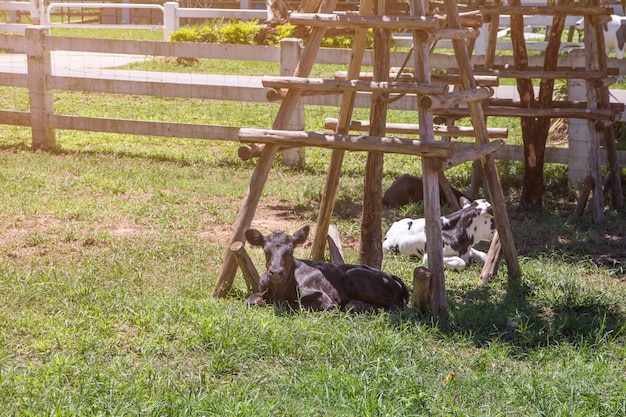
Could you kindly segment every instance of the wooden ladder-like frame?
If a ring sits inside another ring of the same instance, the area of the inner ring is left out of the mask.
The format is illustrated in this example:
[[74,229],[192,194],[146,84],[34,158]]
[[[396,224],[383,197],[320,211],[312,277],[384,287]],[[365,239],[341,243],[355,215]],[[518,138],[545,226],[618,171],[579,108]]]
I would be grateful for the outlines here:
[[[314,146],[332,148],[332,155],[311,252],[312,259],[322,259],[338,186],[345,150],[367,151],[364,209],[361,238],[360,262],[379,268],[382,261],[381,199],[383,154],[388,152],[412,154],[421,157],[424,188],[424,204],[428,241],[428,269],[431,275],[430,292],[430,308],[434,316],[447,315],[440,217],[440,177],[443,170],[467,161],[481,160],[493,209],[498,234],[490,249],[491,265],[497,264],[498,250],[492,250],[496,243],[500,246],[511,277],[519,277],[520,271],[502,190],[492,154],[505,143],[501,140],[490,142],[481,103],[492,94],[489,89],[477,87],[465,41],[479,34],[475,28],[463,27],[456,0],[445,0],[447,15],[445,19],[429,16],[425,0],[412,0],[410,16],[390,15],[390,1],[361,0],[359,14],[333,13],[338,0],[329,0],[320,6],[319,14],[293,13],[290,18],[292,24],[311,26],[311,34],[293,77],[264,77],[264,85],[275,89],[282,102],[271,129],[240,129],[240,141],[247,143],[261,143],[263,148],[233,230],[231,243],[244,242],[244,232],[251,224],[274,158],[280,148]],[[304,90],[310,92],[333,92],[343,94],[334,134],[286,131],[291,116]],[[325,32],[328,27],[346,27],[354,30],[354,40],[346,80],[325,80],[308,78]],[[476,148],[454,152],[454,144],[446,141],[435,141],[433,110],[456,103],[467,103],[476,137]],[[419,131],[420,140],[385,136],[388,97],[390,93],[413,94],[418,101],[419,126],[413,125],[409,129]],[[463,91],[448,93],[448,84],[432,83],[429,62],[429,48],[437,39],[452,39]],[[411,82],[389,81],[389,41],[392,28],[410,30],[413,34],[415,81]],[[372,94],[369,135],[350,135],[356,91],[366,91]],[[227,248],[213,296],[225,296],[232,284],[237,268],[236,256]],[[374,30],[374,71],[372,81],[359,80],[369,28]]]

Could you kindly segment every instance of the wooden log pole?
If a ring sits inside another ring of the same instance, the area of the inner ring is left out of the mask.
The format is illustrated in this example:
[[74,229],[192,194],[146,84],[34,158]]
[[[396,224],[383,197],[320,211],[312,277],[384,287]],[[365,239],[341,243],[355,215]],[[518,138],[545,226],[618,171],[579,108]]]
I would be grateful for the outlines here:
[[[341,149],[333,149],[328,172],[320,205],[317,228],[316,228],[311,251],[311,259],[323,259],[327,235],[334,207],[345,151]],[[368,28],[357,28],[355,30],[347,76],[348,80],[358,79],[365,52],[368,34]],[[344,134],[348,133],[350,121],[352,117],[356,93],[353,91],[343,92],[339,115],[339,120],[335,133]],[[372,0],[361,0],[359,9],[361,14],[373,14]]]
[[238,152],[238,156],[243,160],[247,160],[258,157],[261,153],[263,149],[263,145],[256,143],[252,143],[239,147]]
[[577,201],[576,213],[580,218],[584,214],[590,194],[593,189],[595,185],[593,178],[591,176],[587,176],[583,184],[579,197]]
[[311,146],[356,151],[386,152],[415,155],[437,158],[448,158],[452,156],[453,150],[453,145],[449,143],[436,142],[430,143],[406,138],[340,134],[328,134],[313,132],[259,129],[249,128],[241,128],[239,134],[239,140],[244,143],[253,143],[257,142],[270,143],[286,147]]
[[498,15],[554,15],[593,16],[598,16],[602,15],[607,16],[613,14],[613,8],[602,8],[586,6],[563,5],[543,6],[520,6],[508,5],[506,6],[480,6],[479,9],[482,14],[489,15],[497,14]]
[[422,314],[426,314],[430,307],[431,279],[432,279],[430,271],[426,268],[421,266],[414,269],[413,278],[412,306],[419,310]]
[[473,28],[441,28],[434,31],[426,31],[418,32],[417,36],[425,41],[430,42],[434,42],[439,40],[450,39],[474,39],[478,37],[481,31]]
[[347,80],[312,78],[266,76],[262,78],[262,83],[264,87],[276,89],[298,89],[324,93],[332,92],[337,93],[341,93],[350,91],[357,92],[369,92],[403,94],[446,94],[448,91],[448,85],[444,84],[417,83],[403,82]]
[[424,95],[419,98],[419,106],[424,110],[434,110],[463,103],[466,103],[470,101],[481,101],[487,99],[493,95],[493,91],[491,88],[483,87],[471,90],[463,90],[450,93],[446,95]]
[[[275,156],[279,149],[277,145],[264,146],[252,176],[248,190],[241,204],[240,211],[233,227],[233,236],[230,243],[244,240],[244,232],[251,224]],[[294,75],[305,77],[309,75],[325,32],[325,28],[318,28],[313,30],[312,34],[302,54]],[[231,287],[236,273],[237,263],[233,253],[227,248],[213,293],[213,297],[224,297]],[[289,124],[292,114],[297,108],[300,97],[299,91],[290,91],[282,102],[272,127],[276,129],[285,129]],[[328,0],[320,6],[322,12],[330,12],[334,10],[339,0]]]
[[[457,126],[433,125],[434,135],[442,135],[454,137],[475,137],[475,131],[473,127]],[[397,123],[386,123],[386,133],[391,134],[411,134],[417,135],[421,134],[419,124]],[[353,131],[369,131],[370,125],[369,120],[351,120],[349,129]],[[508,128],[488,128],[488,134],[491,139],[506,139],[508,136]],[[337,118],[325,118],[325,128],[334,130],[337,125]]]
[[47,82],[52,75],[51,56],[50,51],[46,47],[46,39],[48,28],[41,26],[27,27],[25,31],[25,49],[27,57],[28,75],[28,83],[32,139],[32,147],[36,149],[51,150],[56,146],[55,131],[50,125],[50,121],[54,113],[53,93]]
[[489,142],[476,148],[465,149],[454,153],[453,156],[443,163],[442,169],[449,169],[462,163],[478,160],[492,154],[506,145],[504,140],[500,139],[500,140]]
[[[382,149],[368,151],[366,161],[364,183],[363,211],[362,215],[359,263],[365,264],[377,269],[381,269],[383,256],[382,247],[382,183],[384,156]],[[373,68],[374,82],[387,83],[389,78],[390,64],[391,28],[383,27],[373,27],[374,64]],[[384,136],[388,106],[388,95],[384,92],[373,92],[370,115],[370,135]],[[378,0],[375,8],[379,19],[384,15],[386,20],[390,11],[390,0]]]
[[335,13],[324,14],[320,13],[316,14],[292,13],[290,19],[290,24],[315,27],[336,28],[346,27],[349,28],[374,28],[391,30],[395,29],[416,30],[435,30],[439,28],[439,20],[433,17],[395,16],[386,15],[383,20],[380,16],[345,14],[333,14]]
[[328,234],[327,239],[329,250],[331,263],[336,264],[343,264],[345,263],[339,231],[335,225],[330,224],[328,230]]
[[[482,113],[486,116],[515,117],[530,117],[571,118],[591,120],[607,120],[614,121],[616,118],[616,112],[611,109],[583,108],[533,108],[511,107],[485,107]],[[471,114],[468,108],[442,108],[434,110],[434,113],[440,116],[451,117],[466,117]]]
[[236,241],[231,244],[229,249],[232,252],[241,271],[245,281],[250,291],[254,293],[259,292],[259,284],[260,278],[257,270],[247,252],[242,241]]
[[[519,278],[521,272],[510,225],[504,197],[493,154],[482,159],[484,173],[488,188],[497,229],[501,239],[503,255],[508,267],[508,271],[511,277]],[[473,78],[473,68],[464,42],[459,40],[452,41],[460,72],[464,80],[464,88],[468,90],[477,87]],[[477,144],[482,145],[488,142],[488,135],[484,121],[485,117],[482,106],[477,102],[469,102],[468,107],[473,122],[477,128]],[[456,11],[458,7],[456,0],[446,0],[445,3],[448,14],[448,27],[460,27],[461,23]]]
[[482,269],[479,281],[480,284],[484,284],[490,282],[497,273],[499,265],[501,254],[501,243],[499,235],[496,231],[487,254],[487,258],[485,263]]

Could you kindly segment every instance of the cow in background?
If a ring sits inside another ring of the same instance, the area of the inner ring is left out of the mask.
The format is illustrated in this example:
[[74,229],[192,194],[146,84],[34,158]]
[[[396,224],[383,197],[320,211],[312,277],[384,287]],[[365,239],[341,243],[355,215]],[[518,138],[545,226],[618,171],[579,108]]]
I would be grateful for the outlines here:
[[[473,248],[475,244],[481,241],[491,241],[495,233],[495,224],[491,205],[484,198],[470,203],[466,198],[461,200],[462,209],[449,215],[441,217],[441,226],[443,249],[443,261],[446,268],[459,271],[465,268],[471,259],[484,264],[487,257],[485,253]],[[382,250],[398,252],[423,258],[427,263],[426,248],[426,222],[424,218],[413,219],[405,218],[392,224],[384,238]]]
[[293,253],[295,247],[304,243],[308,237],[309,229],[308,225],[289,235],[283,232],[274,232],[267,236],[254,229],[245,230],[244,236],[250,245],[264,249],[266,261],[266,270],[260,278],[260,291],[251,295],[248,299],[248,305],[263,305],[267,303],[288,307],[292,309],[304,308],[309,310],[318,311],[333,309],[339,309],[343,311],[364,312],[380,309],[392,311],[405,307],[409,298],[409,292],[403,281],[398,277],[364,265],[338,264],[297,259]]
[[[390,207],[400,207],[410,203],[415,203],[423,201],[423,185],[422,178],[408,174],[403,174],[395,180],[384,194],[382,198],[382,205]],[[458,201],[461,197],[468,198],[458,190],[453,188],[453,191]],[[444,194],[440,193],[440,203],[443,205],[449,204]]]

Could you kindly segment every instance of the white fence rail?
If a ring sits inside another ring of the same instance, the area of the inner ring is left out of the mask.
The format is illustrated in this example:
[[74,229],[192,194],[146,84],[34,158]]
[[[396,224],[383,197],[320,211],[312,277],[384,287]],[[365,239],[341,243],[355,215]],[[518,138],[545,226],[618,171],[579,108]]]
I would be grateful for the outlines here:
[[[236,18],[242,20],[252,20],[256,19],[262,21],[267,18],[267,10],[237,9],[195,8],[180,8],[178,2],[168,2],[162,5],[156,4],[108,3],[84,2],[57,2],[49,4],[45,11],[42,6],[44,0],[16,1],[0,1],[0,10],[29,13],[33,24],[40,24],[47,27],[79,27],[139,29],[162,29],[164,33],[164,40],[168,40],[171,33],[179,29],[181,19],[203,19]],[[129,20],[118,24],[86,23],[79,22],[73,23],[64,23],[54,22],[50,19],[54,11],[60,9],[119,9],[124,10],[145,9],[158,10],[162,15],[162,24],[149,25],[143,24],[132,24]],[[0,23],[0,31],[23,33],[31,23],[26,24],[20,23]]]
[[[222,74],[197,74],[165,73],[141,71],[108,70],[86,71],[82,75],[71,69],[52,66],[57,53],[130,54],[144,56],[161,56],[189,58],[237,59],[246,60],[280,62],[283,68],[294,68],[298,57],[298,47],[293,48],[294,43],[301,45],[298,40],[284,40],[296,53],[281,53],[281,47],[182,43],[155,41],[130,41],[49,36],[45,27],[32,27],[26,30],[26,36],[0,34],[0,45],[19,51],[26,51],[28,65],[24,69],[0,67],[0,86],[29,88],[30,111],[16,111],[0,109],[1,124],[31,127],[34,147],[49,148],[56,145],[55,129],[60,129],[171,137],[237,141],[239,127],[152,121],[85,117],[58,114],[54,111],[52,90],[62,90],[122,94],[135,94],[162,97],[176,97],[257,102],[266,102],[266,90],[256,76],[256,84],[246,77],[244,82]],[[333,49],[321,48],[316,63],[348,64],[352,52],[348,49]],[[339,106],[341,99],[340,94],[303,97],[304,105]],[[571,162],[568,148],[547,148],[545,161],[566,164]],[[497,159],[523,160],[522,146],[508,145],[496,154]],[[390,104],[390,109],[416,110],[416,97],[407,96]],[[431,63],[434,67],[444,68],[455,67],[455,58],[445,55],[433,55]],[[357,95],[356,107],[370,108],[371,95],[363,93]],[[400,66],[406,57],[405,53],[391,52],[391,66]],[[626,152],[618,152],[620,166],[626,165]],[[365,54],[364,65],[372,65],[372,52]],[[564,61],[562,65],[577,66],[574,61]],[[608,162],[603,154],[603,165]]]

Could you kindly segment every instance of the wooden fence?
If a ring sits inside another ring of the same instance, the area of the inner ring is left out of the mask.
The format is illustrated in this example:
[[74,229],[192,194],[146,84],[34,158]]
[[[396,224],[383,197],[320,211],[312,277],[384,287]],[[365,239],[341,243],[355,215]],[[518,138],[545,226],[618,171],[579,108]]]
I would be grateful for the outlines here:
[[[54,113],[52,90],[80,91],[117,94],[125,94],[255,102],[267,102],[265,89],[260,82],[260,77],[247,77],[210,74],[175,74],[141,71],[86,71],[79,75],[52,65],[52,55],[64,51],[75,53],[128,54],[155,57],[161,56],[185,58],[240,59],[258,61],[280,62],[283,69],[294,68],[301,47],[299,40],[285,40],[282,47],[179,43],[156,41],[130,41],[49,36],[47,27],[31,26],[25,32],[25,36],[0,34],[0,44],[18,53],[25,52],[27,56],[26,70],[0,68],[0,85],[29,89],[30,111],[14,111],[0,109],[0,124],[32,127],[32,145],[37,148],[49,149],[56,146],[55,129],[185,138],[237,141],[239,127],[123,119],[84,117]],[[323,64],[348,64],[351,50],[321,48],[316,62]],[[339,106],[342,97],[336,94],[302,97],[304,108],[308,105]],[[545,161],[565,164],[572,163],[568,148],[547,148]],[[523,160],[522,146],[507,145],[495,155],[498,159]],[[455,66],[454,57],[436,54],[430,59],[434,68],[450,68]],[[417,110],[415,97],[407,96],[390,104],[390,109]],[[358,94],[355,107],[370,108],[370,94]],[[391,66],[402,66],[407,53],[392,52]],[[580,66],[576,56],[570,56],[562,61],[563,66]],[[618,152],[619,166],[626,165],[626,152]],[[364,59],[365,65],[372,65],[372,54],[369,50]],[[498,63],[505,64],[510,57],[498,57]],[[606,154],[601,162],[606,165]]]

